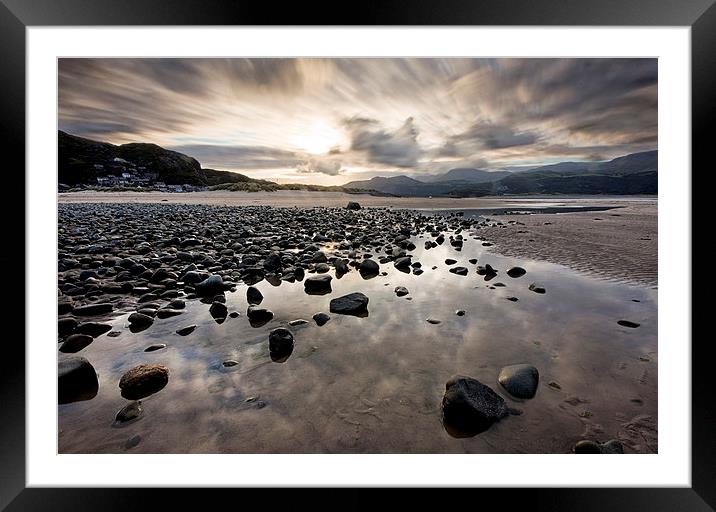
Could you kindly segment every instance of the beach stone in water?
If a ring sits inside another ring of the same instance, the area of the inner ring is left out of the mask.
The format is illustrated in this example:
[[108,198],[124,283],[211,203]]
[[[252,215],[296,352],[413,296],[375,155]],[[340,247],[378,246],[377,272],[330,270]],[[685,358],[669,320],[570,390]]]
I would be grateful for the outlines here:
[[59,348],[60,352],[67,353],[74,353],[78,352],[86,347],[93,342],[94,338],[92,336],[85,334],[71,334],[66,340]]
[[367,312],[367,305],[369,301],[368,297],[358,291],[344,296],[333,299],[330,302],[330,312],[348,315],[360,315]]
[[222,320],[226,318],[228,313],[228,309],[227,309],[226,305],[220,302],[213,302],[209,309],[210,314],[214,319],[218,319]]
[[75,319],[70,317],[65,317],[67,318],[62,318],[58,319],[58,336],[64,336],[72,333],[77,326],[79,322]]
[[575,444],[574,451],[577,454],[623,454],[623,447],[620,441],[612,439],[604,443],[600,443],[590,440],[581,440]]
[[507,271],[507,275],[512,278],[518,278],[526,274],[526,270],[520,267],[512,267]]
[[464,316],[465,314],[465,310],[460,310],[462,309],[458,310],[454,313],[458,316]]
[[427,322],[431,324],[436,325],[441,323],[441,320],[430,317],[426,319]]
[[249,286],[247,289],[247,299],[248,303],[252,305],[256,305],[260,304],[263,300],[263,296],[259,290],[253,286]]
[[203,281],[196,284],[195,287],[197,293],[202,296],[213,296],[224,291],[225,289],[225,285],[221,276],[219,275],[211,275]]
[[397,286],[394,291],[398,297],[401,297],[409,294],[409,292],[407,288],[403,286]]
[[163,319],[179,315],[183,313],[182,309],[161,308],[156,311],[156,318]]
[[332,276],[326,274],[321,275],[308,277],[304,282],[304,288],[307,293],[327,293],[331,292],[331,286]]
[[134,401],[124,407],[116,414],[115,421],[115,425],[118,426],[123,425],[138,419],[142,416],[143,412],[143,408],[140,401]]
[[197,326],[195,325],[191,325],[178,329],[176,332],[178,335],[185,336],[191,333],[195,330]]
[[78,316],[93,316],[105,314],[109,313],[113,311],[113,305],[109,303],[98,303],[96,304],[89,304],[73,308],[72,314]]
[[449,269],[449,273],[450,272],[458,275],[465,276],[468,274],[468,270],[466,267],[458,266],[460,267],[456,267]]
[[299,326],[308,324],[308,321],[304,319],[297,319],[290,321],[287,323],[291,326]]
[[399,257],[394,261],[394,265],[396,269],[403,270],[409,270],[410,268],[411,262],[411,258],[409,257]]
[[251,322],[267,322],[274,318],[273,312],[267,309],[263,308],[257,308],[251,305],[247,310],[247,316]]
[[94,322],[85,322],[78,325],[75,330],[75,333],[82,334],[87,334],[95,338],[96,338],[107,332],[108,332],[112,329],[111,325]]
[[448,426],[459,430],[478,433],[487,430],[493,423],[508,415],[508,409],[504,400],[494,390],[475,379],[466,376],[456,375],[449,379],[446,384],[446,390],[441,403],[444,423]]
[[154,344],[147,347],[144,351],[145,352],[151,352],[163,349],[167,347],[167,345],[162,343],[160,344]]
[[546,291],[544,287],[535,283],[533,283],[529,285],[529,290],[530,290],[536,293],[542,294],[546,293]]
[[633,322],[626,320],[620,320],[616,323],[618,323],[618,325],[630,328],[638,328],[641,324]]
[[137,327],[146,327],[151,326],[154,320],[151,316],[141,313],[137,312],[133,312],[133,313],[129,315],[128,320],[131,325]]
[[58,404],[64,404],[79,401],[88,400],[95,397],[99,387],[99,383],[96,371],[86,358],[82,357],[70,357],[59,360],[58,364]]
[[537,390],[539,379],[539,371],[533,366],[525,364],[517,364],[508,366],[502,368],[498,377],[498,381],[507,392],[515,398],[524,399],[534,398]]
[[132,400],[137,400],[146,397],[159,391],[165,387],[168,382],[169,371],[165,366],[159,365],[139,365],[126,372],[120,380],[119,385],[122,397]]
[[445,264],[449,265],[453,265],[454,264],[458,261],[450,258],[447,259],[445,259]]
[[292,333],[288,330],[284,328],[277,328],[270,332],[269,337],[269,349],[272,360],[277,361],[283,361],[288,358],[292,352],[294,344],[294,339]]
[[318,326],[322,326],[326,324],[330,319],[330,317],[328,314],[321,312],[314,314],[312,318]]
[[361,276],[365,278],[377,276],[380,272],[380,268],[378,263],[372,259],[364,259],[361,263],[359,269]]

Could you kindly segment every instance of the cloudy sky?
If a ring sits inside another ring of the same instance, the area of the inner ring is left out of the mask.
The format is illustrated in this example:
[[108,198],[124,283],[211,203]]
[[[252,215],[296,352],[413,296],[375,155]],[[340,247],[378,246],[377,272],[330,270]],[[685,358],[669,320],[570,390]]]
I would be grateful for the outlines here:
[[150,142],[194,156],[205,167],[240,172],[256,178],[330,185],[377,176],[432,174],[460,166],[491,170],[538,165],[568,160],[602,160],[657,147],[657,59],[59,59],[59,128],[72,134],[113,143]]

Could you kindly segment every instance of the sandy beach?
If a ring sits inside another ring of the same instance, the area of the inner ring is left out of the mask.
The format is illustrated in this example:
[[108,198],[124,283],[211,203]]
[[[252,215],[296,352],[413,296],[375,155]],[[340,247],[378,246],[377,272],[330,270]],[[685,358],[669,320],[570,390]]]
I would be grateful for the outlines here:
[[[89,191],[58,194],[58,203],[145,203],[198,204],[218,206],[329,207],[343,207],[350,201],[357,201],[365,207],[373,208],[473,210],[507,208],[590,207],[609,206],[615,209],[599,212],[592,211],[558,214],[505,215],[493,217],[504,222],[503,226],[484,229],[482,233],[495,244],[495,251],[507,255],[546,261],[562,265],[598,276],[656,287],[658,269],[657,198],[609,197],[589,197],[573,198],[556,196],[540,197],[433,198],[356,195],[334,192],[287,191],[250,193],[221,191],[188,193],[136,192],[109,193]],[[519,224],[507,224],[508,220],[516,220]]]

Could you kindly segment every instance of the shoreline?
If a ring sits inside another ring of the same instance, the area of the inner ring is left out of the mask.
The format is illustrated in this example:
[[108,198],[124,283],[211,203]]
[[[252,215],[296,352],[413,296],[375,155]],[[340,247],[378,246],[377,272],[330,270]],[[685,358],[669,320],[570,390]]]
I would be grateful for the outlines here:
[[[477,231],[477,235],[494,244],[494,251],[504,255],[556,263],[594,276],[657,288],[658,281],[658,199],[654,197],[532,197],[434,198],[359,196],[337,192],[278,191],[270,193],[214,192],[171,193],[151,192],[136,193],[80,192],[58,194],[58,204],[94,203],[195,204],[224,207],[269,206],[278,208],[299,207],[345,207],[348,201],[357,201],[365,208],[407,209],[450,213],[463,210],[468,217],[470,210],[503,224],[493,227],[485,227]],[[505,210],[530,211],[528,214],[502,214]]]

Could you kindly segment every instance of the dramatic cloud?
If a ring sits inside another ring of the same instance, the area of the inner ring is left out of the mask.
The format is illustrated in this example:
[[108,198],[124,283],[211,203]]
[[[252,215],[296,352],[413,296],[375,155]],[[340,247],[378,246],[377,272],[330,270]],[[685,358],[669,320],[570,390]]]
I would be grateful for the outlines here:
[[407,118],[399,129],[389,132],[382,128],[377,120],[355,117],[346,120],[345,124],[349,130],[351,141],[351,149],[355,151],[365,151],[370,162],[405,167],[416,167],[421,150],[417,140],[418,133],[412,117]]
[[193,156],[206,167],[233,170],[280,181],[311,180],[323,184],[337,184],[364,176],[433,173],[455,167],[476,166],[487,170],[544,164],[566,159],[587,161],[605,159],[657,147],[657,59],[129,59],[59,59],[59,128],[70,133],[114,143],[152,142]]
[[300,173],[314,174],[317,173],[325,174],[331,176],[336,176],[341,174],[342,168],[340,162],[316,158],[310,158],[309,160],[297,167],[296,171]]

